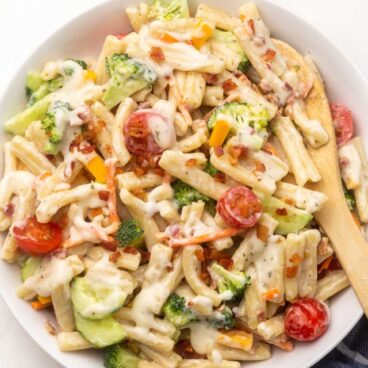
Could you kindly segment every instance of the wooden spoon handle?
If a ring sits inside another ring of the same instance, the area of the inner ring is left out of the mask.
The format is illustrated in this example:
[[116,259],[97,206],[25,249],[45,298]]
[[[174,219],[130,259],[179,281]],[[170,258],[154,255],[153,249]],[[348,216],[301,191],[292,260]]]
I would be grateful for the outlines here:
[[328,235],[340,262],[348,277],[352,286],[354,289],[367,317],[368,317],[368,246],[363,237],[348,208],[345,203],[345,199],[341,198],[342,203],[338,203],[331,198],[316,215],[316,219],[322,226]]

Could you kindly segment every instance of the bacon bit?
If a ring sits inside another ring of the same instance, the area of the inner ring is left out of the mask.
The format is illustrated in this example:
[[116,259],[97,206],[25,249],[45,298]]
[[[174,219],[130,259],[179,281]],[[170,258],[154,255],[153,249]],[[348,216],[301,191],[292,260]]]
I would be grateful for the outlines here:
[[272,49],[267,49],[267,50],[263,56],[262,57],[265,62],[269,62],[274,60],[276,55],[276,51]]
[[214,146],[214,151],[216,155],[216,156],[220,157],[224,155],[224,149],[220,146],[216,146],[215,148]]
[[239,233],[240,229],[234,228],[229,228],[225,229],[221,229],[211,233],[198,236],[195,236],[190,238],[178,239],[171,239],[170,242],[170,246],[174,248],[179,247],[196,244],[204,243],[208,242],[227,237],[235,236]]
[[218,262],[221,266],[228,270],[231,269],[234,263],[232,259],[230,258],[223,258],[218,261]]
[[140,264],[144,264],[148,262],[150,258],[150,252],[148,251],[146,251],[142,249],[137,249],[138,251],[141,255],[141,259]]
[[135,255],[139,253],[140,252],[136,249],[138,248],[132,247],[127,246],[129,247],[124,247],[123,250],[124,253]]
[[150,57],[155,61],[159,63],[165,61],[165,56],[161,48],[159,47],[152,47],[150,53]]
[[193,158],[189,159],[188,159],[185,164],[187,168],[188,167],[193,167],[197,165],[197,159]]
[[217,261],[221,259],[228,258],[232,258],[227,253],[223,251],[219,251],[215,249],[210,249],[209,255],[209,259],[211,260],[215,260]]
[[141,188],[134,188],[136,189],[132,189],[131,192],[133,195],[145,201],[147,200],[147,193]]
[[153,170],[155,174],[163,177],[165,176],[165,171],[163,169],[159,168],[154,168],[154,170]]
[[333,258],[332,254],[331,256],[324,260],[319,268],[318,273],[319,274],[321,274],[324,270],[328,270],[330,266],[333,259]]
[[263,150],[268,153],[272,155],[274,155],[278,157],[280,157],[280,155],[276,148],[269,142],[266,142],[263,147]]
[[269,290],[266,292],[262,293],[262,296],[263,300],[268,301],[272,301],[272,300],[280,295],[280,290],[276,288]]
[[261,161],[257,160],[254,162],[255,166],[254,172],[259,172],[264,173],[266,171],[266,167],[265,166]]
[[111,238],[110,240],[106,241],[102,241],[101,245],[102,245],[103,248],[110,251],[116,251],[117,247],[117,241],[115,239]]
[[291,267],[287,267],[286,270],[286,277],[289,278],[295,278],[297,274],[298,268],[298,266],[293,266]]
[[295,206],[295,201],[293,199],[287,198],[282,200],[284,201],[284,202],[290,205]]
[[212,85],[216,84],[218,81],[218,76],[216,74],[204,73],[202,74],[207,84]]
[[248,27],[250,28],[251,32],[251,34],[255,34],[254,20],[253,19],[249,19],[248,22]]
[[204,262],[206,259],[205,254],[202,248],[201,249],[197,249],[195,252],[195,255],[199,262]]
[[15,207],[13,203],[9,203],[4,206],[3,213],[8,217],[9,217],[13,216],[15,209]]
[[244,159],[246,158],[248,153],[248,149],[246,146],[242,145],[235,145],[231,147],[230,147],[228,152],[232,159],[231,162],[232,165],[236,165],[237,164],[239,159]]
[[293,88],[289,83],[285,82],[284,85],[286,89],[286,90],[291,91],[293,91]]
[[298,253],[294,253],[289,259],[289,261],[297,265],[299,265],[303,260],[303,259]]
[[266,225],[260,224],[258,222],[256,230],[257,232],[257,238],[264,242],[265,243],[267,242],[269,234],[269,229]]
[[207,269],[202,269],[204,268],[203,266],[199,276],[202,281],[208,286],[211,284],[211,277]]
[[46,320],[44,326],[45,330],[52,336],[56,336],[57,335],[57,331],[55,327],[53,325],[49,320]]
[[90,209],[88,213],[89,213],[89,217],[92,218],[96,217],[100,215],[102,215],[103,211],[102,212],[102,208],[92,208],[94,209]]
[[123,173],[124,171],[125,170],[121,167],[117,167],[115,171],[115,175],[118,175]]
[[116,264],[118,259],[120,256],[121,255],[119,251],[117,251],[113,253],[109,256],[109,261],[112,263]]
[[77,148],[81,153],[86,154],[92,153],[95,149],[92,145],[85,141],[86,142],[82,142]]
[[275,209],[277,210],[275,211],[277,215],[282,216],[287,216],[288,212],[287,214],[287,209],[285,208],[277,208],[279,209]]
[[226,177],[224,173],[223,172],[219,172],[214,175],[214,179],[216,182],[225,183],[226,179]]
[[176,343],[176,344],[174,348],[174,351],[183,358],[186,359],[206,359],[206,355],[203,355],[196,353],[191,345],[189,340],[181,340]]
[[228,79],[223,82],[222,87],[226,93],[227,92],[228,92],[237,88],[236,82],[235,84],[234,81],[230,79]]
[[109,191],[101,190],[103,191],[99,191],[98,194],[99,199],[106,201],[108,200],[110,193]]
[[144,176],[143,175],[147,172],[141,167],[135,167],[133,170],[134,174],[138,177]]

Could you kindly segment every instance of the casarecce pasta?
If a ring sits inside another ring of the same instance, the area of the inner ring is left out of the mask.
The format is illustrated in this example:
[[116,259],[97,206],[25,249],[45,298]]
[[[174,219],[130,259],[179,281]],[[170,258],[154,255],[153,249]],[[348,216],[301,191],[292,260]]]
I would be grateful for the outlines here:
[[[312,218],[328,199],[325,194],[313,190],[313,183],[322,179],[307,147],[319,148],[331,140],[321,122],[308,117],[307,100],[316,75],[310,60],[300,56],[300,65],[289,59],[286,44],[273,38],[255,5],[248,2],[232,15],[202,3],[191,17],[186,0],[163,2],[156,0],[152,6],[144,3],[125,9],[133,31],[127,34],[107,35],[99,56],[91,60],[65,59],[50,61],[42,69],[28,73],[26,84],[28,100],[26,109],[5,123],[5,130],[13,135],[4,145],[4,171],[0,186],[0,230],[3,234],[0,256],[4,261],[21,265],[21,281],[16,294],[36,310],[52,309],[56,320],[47,328],[55,334],[61,352],[104,348],[104,367],[175,368],[205,367],[241,368],[241,362],[270,359],[274,347],[291,352],[294,340],[314,340],[326,331],[329,321],[327,300],[350,285],[323,230]],[[352,212],[364,232],[368,219],[368,169],[366,153],[361,138],[353,137],[352,113],[341,104],[331,104],[332,116],[337,127],[338,153],[347,200]],[[305,306],[318,313],[316,333],[304,334]]]

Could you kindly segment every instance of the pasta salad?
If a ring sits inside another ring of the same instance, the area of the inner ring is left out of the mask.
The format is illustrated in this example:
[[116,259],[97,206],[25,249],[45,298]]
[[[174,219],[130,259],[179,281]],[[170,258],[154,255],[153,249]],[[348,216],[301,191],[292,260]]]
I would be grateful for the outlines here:
[[[47,62],[41,70],[29,72],[26,79],[27,107],[4,124],[5,131],[13,136],[4,145],[4,175],[0,182],[0,231],[4,232],[0,254],[3,260],[21,266],[21,281],[16,293],[36,310],[51,309],[55,318],[46,322],[46,328],[56,339],[61,351],[102,348],[105,368],[192,368],[240,368],[241,362],[270,359],[272,348],[291,351],[295,341],[305,342],[315,340],[327,330],[330,320],[328,299],[350,285],[328,238],[313,216],[328,199],[325,194],[308,188],[308,184],[322,179],[306,147],[321,147],[331,140],[321,122],[308,114],[306,102],[316,80],[320,78],[310,57],[301,58],[300,64],[289,58],[286,44],[272,38],[255,4],[246,2],[235,16],[201,3],[191,17],[186,0],[155,0],[150,5],[143,3],[125,10],[133,30],[127,34],[108,35],[96,60],[69,58]],[[339,159],[347,203],[362,232],[368,220],[368,163],[361,138],[353,137],[353,115],[343,104],[330,104],[335,125]]]

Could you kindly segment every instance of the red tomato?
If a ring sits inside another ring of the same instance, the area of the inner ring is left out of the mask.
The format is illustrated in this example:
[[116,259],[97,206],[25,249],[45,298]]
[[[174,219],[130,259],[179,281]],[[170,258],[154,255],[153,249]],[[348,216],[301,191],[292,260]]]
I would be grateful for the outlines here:
[[148,124],[148,120],[153,117],[156,119],[161,119],[166,122],[166,119],[160,114],[156,112],[145,110],[147,111],[138,111],[132,114],[124,125],[124,133],[126,146],[129,151],[133,154],[139,155],[154,154],[158,154],[162,152],[162,149],[156,142]]
[[330,320],[328,307],[317,300],[312,298],[306,298],[304,299],[297,299],[290,305],[286,311],[285,318],[285,331],[287,335],[299,341],[313,341],[319,337],[327,330]]
[[62,230],[57,224],[52,222],[46,223],[40,223],[33,217],[14,225],[13,229],[12,229],[15,240],[19,248],[20,248],[26,253],[35,256],[41,256],[46,254],[59,247],[62,242]]
[[262,204],[258,197],[248,188],[244,186],[236,186],[226,191],[220,198],[217,204],[216,210],[217,210],[228,225],[237,228],[248,228],[254,226],[259,219],[262,213]]
[[354,129],[353,126],[353,121],[351,112],[348,108],[341,104],[330,104],[331,111],[333,120],[335,127],[336,136],[337,144],[339,147],[345,143],[352,138]]

